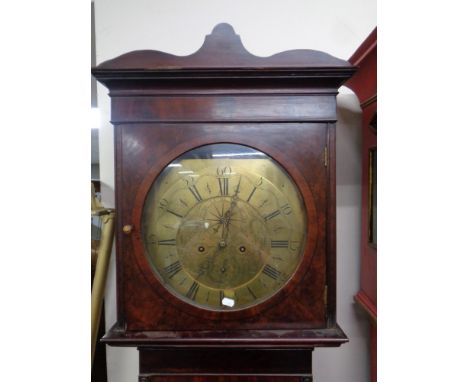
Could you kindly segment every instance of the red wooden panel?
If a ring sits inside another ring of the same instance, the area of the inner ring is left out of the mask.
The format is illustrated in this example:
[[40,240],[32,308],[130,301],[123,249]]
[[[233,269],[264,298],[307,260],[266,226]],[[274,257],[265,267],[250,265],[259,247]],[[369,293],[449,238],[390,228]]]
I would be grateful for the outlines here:
[[352,56],[349,62],[360,67],[354,76],[345,84],[352,89],[359,98],[363,112],[362,139],[362,213],[361,217],[362,231],[361,241],[360,290],[355,297],[355,301],[368,313],[371,322],[370,337],[370,366],[371,382],[377,382],[377,272],[377,248],[369,242],[369,196],[370,191],[369,182],[369,151],[377,148],[377,131],[369,125],[377,114],[377,29],[375,29]]
[[377,147],[377,134],[375,130],[368,125],[377,114],[377,32],[376,28],[361,45],[355,53],[350,59],[351,63],[358,66],[359,68],[355,75],[345,84],[356,93],[360,101],[363,112],[362,143],[362,209],[361,222],[362,226],[361,247],[361,268],[360,291],[355,299],[369,312],[377,312],[377,250],[369,241],[368,235],[369,219],[369,151]]

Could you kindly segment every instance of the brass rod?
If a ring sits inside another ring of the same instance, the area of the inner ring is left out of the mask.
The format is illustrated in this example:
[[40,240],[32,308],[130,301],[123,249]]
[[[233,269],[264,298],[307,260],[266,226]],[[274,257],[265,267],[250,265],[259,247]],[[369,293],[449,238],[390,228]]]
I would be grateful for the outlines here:
[[103,299],[107,275],[109,261],[112,247],[114,232],[114,221],[115,213],[111,212],[107,215],[102,216],[102,233],[98,253],[95,273],[93,283],[91,297],[91,330],[92,362],[93,364],[101,312]]

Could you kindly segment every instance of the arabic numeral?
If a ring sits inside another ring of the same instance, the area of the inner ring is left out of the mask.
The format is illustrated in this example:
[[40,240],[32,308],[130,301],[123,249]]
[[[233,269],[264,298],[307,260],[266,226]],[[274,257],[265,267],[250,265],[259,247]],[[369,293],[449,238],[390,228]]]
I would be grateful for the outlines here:
[[299,241],[292,240],[290,243],[289,249],[294,252],[295,251],[297,251],[300,246],[301,242]]
[[286,204],[280,207],[281,211],[284,215],[290,215],[292,213],[292,209],[289,204]]
[[159,208],[165,210],[166,210],[169,204],[168,200],[166,199],[161,199],[161,201],[159,203]]
[[219,177],[223,177],[232,173],[232,170],[230,166],[225,166],[223,167],[218,167],[217,170],[217,174]]

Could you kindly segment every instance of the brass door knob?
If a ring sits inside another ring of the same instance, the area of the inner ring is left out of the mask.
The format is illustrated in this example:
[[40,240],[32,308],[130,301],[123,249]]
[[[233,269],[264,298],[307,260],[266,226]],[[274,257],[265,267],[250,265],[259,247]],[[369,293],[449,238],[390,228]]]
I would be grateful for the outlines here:
[[124,234],[128,235],[132,232],[133,228],[133,226],[131,225],[124,225],[123,229],[122,229]]

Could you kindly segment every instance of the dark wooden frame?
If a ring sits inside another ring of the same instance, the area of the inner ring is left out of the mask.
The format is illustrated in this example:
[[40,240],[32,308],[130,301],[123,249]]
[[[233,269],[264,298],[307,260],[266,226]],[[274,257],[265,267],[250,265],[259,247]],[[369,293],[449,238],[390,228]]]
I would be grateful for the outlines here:
[[[336,258],[335,133],[337,88],[356,71],[349,63],[319,51],[299,50],[284,52],[265,58],[251,55],[228,24],[219,24],[198,51],[190,56],[180,57],[156,51],[135,51],[105,62],[93,69],[94,76],[109,89],[111,100],[111,121],[115,127],[115,166],[116,172],[118,321],[102,340],[109,344],[124,346],[138,346],[144,357],[157,358],[157,352],[163,349],[193,349],[191,354],[201,349],[214,348],[280,350],[302,349],[311,352],[315,346],[338,346],[348,340],[336,322]],[[204,311],[180,302],[160,287],[143,255],[139,223],[145,196],[152,182],[165,165],[184,152],[198,146],[215,142],[238,143],[254,147],[270,155],[286,169],[298,185],[303,196],[308,214],[308,242],[304,259],[297,272],[284,289],[267,302],[243,311],[222,313]],[[121,232],[125,224],[134,227],[130,235]],[[138,306],[131,305],[133,300],[138,301]]]
[[[138,264],[141,272],[145,275],[147,283],[153,287],[161,297],[163,301],[168,301],[180,311],[184,311],[195,317],[193,321],[185,324],[191,328],[200,330],[207,329],[206,325],[197,318],[202,318],[214,321],[218,327],[221,322],[225,323],[235,321],[228,326],[232,328],[238,327],[240,319],[257,316],[262,312],[282,302],[288,297],[299,282],[312,283],[312,280],[302,280],[310,266],[311,259],[315,252],[315,247],[317,243],[317,226],[313,224],[308,224],[308,238],[301,266],[288,283],[277,293],[266,301],[250,308],[238,311],[212,311],[198,308],[173,297],[169,291],[157,280],[148,265],[147,259],[144,255],[144,247],[140,236],[136,234],[132,236],[135,260]],[[282,164],[295,181],[303,196],[310,220],[316,221],[315,203],[309,187],[301,172],[282,152],[267,144],[261,142],[251,143],[252,138],[249,124],[243,124],[237,127],[236,132],[231,133],[224,131],[224,124],[217,124],[211,128],[218,130],[208,136],[186,140],[166,154],[147,172],[139,188],[136,196],[132,213],[132,223],[137,233],[141,232],[140,219],[142,215],[145,198],[157,176],[162,172],[166,165],[185,152],[195,147],[222,142],[245,145],[266,153],[278,162]],[[285,322],[280,322],[278,329],[285,329]],[[292,324],[296,328],[300,327],[300,323],[296,322]],[[279,310],[291,308],[287,304]],[[269,321],[269,327],[273,328],[273,323]],[[222,327],[227,328],[227,323]]]

